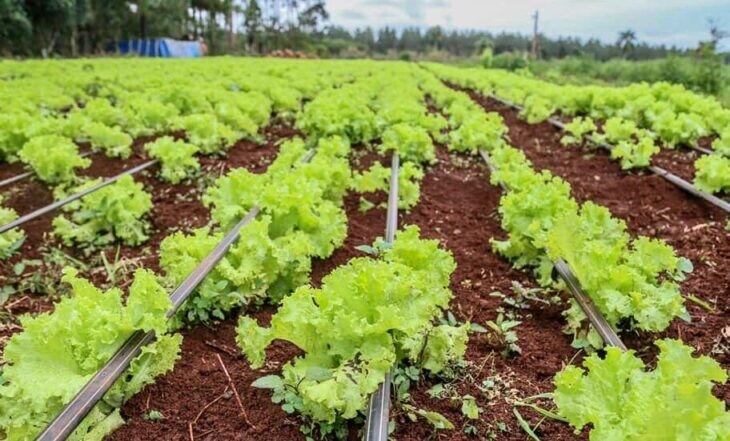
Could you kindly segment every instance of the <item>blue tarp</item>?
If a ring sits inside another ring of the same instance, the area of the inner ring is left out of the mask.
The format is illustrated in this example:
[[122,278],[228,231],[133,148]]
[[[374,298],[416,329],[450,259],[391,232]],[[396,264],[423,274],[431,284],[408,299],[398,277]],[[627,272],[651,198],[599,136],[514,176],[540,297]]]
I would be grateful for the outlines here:
[[122,54],[136,54],[141,56],[154,57],[176,58],[197,57],[201,56],[200,44],[196,41],[182,41],[165,38],[157,39],[138,39],[123,41],[116,43],[114,50]]

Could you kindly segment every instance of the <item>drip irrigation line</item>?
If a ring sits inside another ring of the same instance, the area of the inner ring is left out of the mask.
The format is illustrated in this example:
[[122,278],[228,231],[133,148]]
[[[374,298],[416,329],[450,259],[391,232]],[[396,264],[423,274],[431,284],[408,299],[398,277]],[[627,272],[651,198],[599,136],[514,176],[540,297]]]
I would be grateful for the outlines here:
[[[663,168],[656,166],[649,166],[648,169],[653,173],[661,177],[685,191],[693,196],[698,197],[704,200],[726,212],[730,212],[730,202],[706,192],[699,190],[689,182]],[[522,107],[497,97],[494,95],[489,95],[495,100],[505,105],[521,111]],[[548,122],[562,130],[565,130],[565,124],[555,118],[550,117]],[[697,146],[691,146],[692,149],[709,154],[713,151]],[[608,150],[612,150],[614,146],[604,143],[598,143],[598,145]]]
[[[370,398],[369,405],[367,410],[365,431],[364,438],[365,441],[387,441],[388,437],[390,402],[390,393],[392,381],[392,374],[389,372],[374,394]],[[397,152],[392,155],[390,185],[386,218],[386,223],[385,240],[387,244],[392,244],[394,240],[397,228],[398,212],[398,191],[399,157]]]
[[395,233],[397,229],[398,214],[399,182],[399,156],[397,152],[392,155],[391,168],[390,187],[388,200],[386,220],[386,234],[385,239],[387,244],[392,244],[395,238]]
[[117,181],[127,175],[133,175],[158,163],[157,159],[146,162],[123,172],[86,189],[61,200],[52,203],[20,217],[7,224],[0,226],[0,234],[8,231],[25,223],[55,210],[92,193]]
[[649,170],[689,193],[705,200],[726,212],[730,213],[730,202],[721,198],[700,190],[685,180],[658,166],[649,166]]
[[704,154],[709,154],[707,155],[714,153],[714,151],[710,149],[696,145],[689,145],[688,147],[694,150]]
[[554,268],[565,283],[571,294],[583,311],[596,331],[607,345],[614,346],[624,351],[628,349],[621,340],[614,329],[597,309],[592,301],[585,293],[570,267],[563,259],[559,259],[554,262]]
[[[4,180],[0,181],[0,188],[9,185],[27,178],[35,174],[33,171],[28,171],[18,175],[8,178]],[[88,157],[95,152],[90,151],[81,154],[80,156],[81,158]]]
[[[154,331],[145,332],[140,330],[133,333],[114,355],[107,362],[86,384],[45,429],[35,441],[58,441],[65,440],[70,435],[128,367],[133,360],[142,352],[143,347],[155,341],[156,337]],[[211,252],[198,265],[175,290],[170,296],[172,305],[165,315],[168,319],[172,318],[208,274],[225,255],[230,247],[236,242],[242,229],[256,218],[260,210],[260,206],[254,206],[248,212],[236,225],[231,228]],[[315,150],[311,150],[302,158],[302,162],[309,162],[315,154]]]
[[[628,350],[616,332],[601,313],[597,309],[592,301],[586,294],[568,264],[562,259],[557,259],[553,264],[556,272],[564,282],[572,296],[581,308],[593,327],[607,345],[614,346],[619,348],[624,351]],[[491,173],[494,173],[495,168],[491,162],[488,153],[484,150],[480,150],[480,154],[484,160]],[[503,191],[507,189],[501,181],[499,184]]]
[[35,173],[31,171],[27,171],[18,175],[8,178],[4,180],[0,181],[0,187],[3,187],[19,181],[31,176]]

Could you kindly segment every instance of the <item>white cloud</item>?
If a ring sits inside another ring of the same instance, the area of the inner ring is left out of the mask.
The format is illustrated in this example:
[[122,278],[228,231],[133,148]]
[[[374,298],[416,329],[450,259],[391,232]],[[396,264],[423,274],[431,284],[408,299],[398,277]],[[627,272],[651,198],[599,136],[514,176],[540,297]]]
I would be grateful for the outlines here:
[[536,9],[540,11],[540,30],[550,36],[578,36],[582,38],[596,37],[606,41],[612,41],[620,30],[630,28],[636,30],[639,37],[649,42],[692,46],[707,35],[707,18],[716,18],[726,27],[730,27],[730,6],[726,0],[605,0],[329,0],[327,6],[331,14],[332,23],[351,28],[367,26],[378,28],[386,25],[398,27],[413,26],[424,27],[438,25],[448,28],[477,29],[495,32],[508,31],[528,33],[532,30],[532,14]]

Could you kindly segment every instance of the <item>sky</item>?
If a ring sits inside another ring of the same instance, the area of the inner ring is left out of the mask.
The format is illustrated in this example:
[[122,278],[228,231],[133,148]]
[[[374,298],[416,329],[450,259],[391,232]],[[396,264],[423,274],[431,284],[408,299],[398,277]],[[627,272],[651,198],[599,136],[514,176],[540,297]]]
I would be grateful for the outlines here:
[[[639,40],[654,44],[674,45],[685,48],[696,47],[698,41],[708,39],[708,18],[713,18],[725,29],[730,30],[730,0],[481,0],[326,0],[331,23],[351,29],[368,26],[379,28],[387,25],[401,29],[408,26],[426,27],[439,25],[448,29],[468,29],[485,30],[496,33],[503,31],[527,33],[532,33],[532,14],[538,9],[540,32],[550,37],[567,36],[577,36],[584,39],[595,37],[606,42],[615,42],[619,32],[629,28],[635,31]],[[725,39],[721,49],[730,49],[730,39]]]

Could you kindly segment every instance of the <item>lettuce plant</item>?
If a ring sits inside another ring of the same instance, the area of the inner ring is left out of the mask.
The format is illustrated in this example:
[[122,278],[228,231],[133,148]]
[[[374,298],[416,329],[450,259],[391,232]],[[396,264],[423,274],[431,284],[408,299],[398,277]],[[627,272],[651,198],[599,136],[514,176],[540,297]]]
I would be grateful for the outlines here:
[[382,142],[378,149],[382,153],[390,151],[397,151],[402,160],[427,163],[436,163],[435,149],[428,131],[424,128],[406,123],[400,123],[390,127],[383,132],[382,138]]
[[92,149],[103,151],[108,157],[116,157],[125,159],[130,157],[132,153],[132,138],[121,130],[118,126],[111,127],[97,122],[90,122],[84,128],[85,137],[91,144]]
[[51,184],[59,184],[71,182],[76,178],[74,171],[77,168],[86,168],[92,163],[88,158],[83,158],[79,155],[78,148],[72,141],[65,137],[54,135],[33,137],[25,144],[19,154],[22,161],[30,166],[41,181]]
[[160,176],[165,180],[173,184],[177,184],[183,180],[192,176],[200,169],[200,165],[198,161],[194,156],[199,150],[197,146],[181,141],[176,141],[171,137],[165,136],[145,145],[145,148],[150,156],[160,160],[161,167]]
[[221,153],[229,148],[237,139],[236,133],[232,128],[218,120],[214,115],[208,114],[194,114],[181,117],[174,123],[174,127],[185,131],[188,141],[192,144],[198,147],[203,154],[214,154]]
[[[398,193],[398,207],[404,210],[408,211],[416,205],[420,198],[420,183],[424,176],[423,170],[416,165],[410,162],[406,162],[400,167],[398,179],[399,184]],[[384,167],[379,163],[375,163],[370,169],[361,173],[355,175],[353,178],[352,188],[359,193],[369,193],[379,191],[388,191],[390,186],[391,169]]]
[[489,151],[503,144],[503,137],[507,131],[501,116],[493,112],[487,113],[480,112],[467,117],[456,129],[452,129],[449,136],[449,149],[461,152],[469,152],[474,154],[483,149]]
[[127,175],[115,182],[82,198],[80,202],[70,213],[56,217],[53,221],[54,233],[59,236],[66,245],[79,245],[84,247],[105,245],[117,241],[130,245],[138,245],[148,239],[149,222],[144,218],[152,208],[151,195],[144,191],[142,184],[135,182],[131,176]]
[[641,137],[636,141],[620,141],[612,148],[610,154],[612,159],[619,159],[622,169],[626,170],[636,168],[648,167],[651,163],[651,159],[654,154],[658,153],[660,149],[651,137]]
[[163,133],[167,131],[171,128],[171,123],[179,114],[178,110],[172,105],[168,104],[148,98],[134,98],[128,104],[125,109],[129,133],[136,137],[139,136],[146,136]]
[[399,232],[392,248],[375,246],[384,250],[379,258],[357,258],[336,269],[323,279],[321,288],[301,287],[283,301],[268,327],[261,327],[250,317],[242,317],[237,328],[237,341],[254,369],[264,364],[265,349],[274,340],[286,340],[297,346],[305,353],[284,365],[281,376],[269,376],[258,380],[253,386],[272,388],[274,402],[281,403],[284,410],[290,413],[297,412],[319,423],[325,433],[343,419],[352,419],[366,408],[369,395],[375,391],[388,372],[395,366],[411,364],[438,374],[450,363],[462,358],[466,348],[468,326],[454,327],[436,324],[452,297],[449,287],[450,276],[456,265],[450,252],[439,249],[437,240],[420,240],[417,227],[411,226]]
[[[492,157],[498,170],[495,176],[501,179],[508,191],[500,199],[499,212],[502,216],[502,226],[509,234],[505,241],[491,241],[496,251],[513,261],[516,267],[531,267],[535,269],[540,283],[545,286],[553,285],[552,262],[562,258],[569,264],[582,286],[611,325],[653,331],[663,331],[674,317],[688,318],[678,284],[692,269],[692,264],[686,259],[676,256],[674,249],[662,241],[641,237],[633,239],[627,234],[625,223],[612,217],[607,209],[589,202],[579,205],[570,195],[570,185],[547,172],[537,173],[531,170],[526,159],[518,153],[510,154],[497,150]],[[586,319],[575,302],[566,313],[569,327],[575,334],[574,346],[601,346],[600,338],[593,332],[585,334],[579,325]],[[514,150],[506,147],[501,150]]]
[[342,198],[350,184],[350,170],[346,157],[350,145],[340,137],[321,139],[317,146],[318,153],[310,163],[300,163],[306,151],[304,141],[297,139],[283,143],[279,155],[264,174],[253,174],[244,169],[237,169],[218,179],[204,196],[204,203],[209,205],[216,230],[208,228],[196,230],[189,234],[177,233],[167,237],[161,244],[160,261],[170,285],[179,284],[189,273],[213,248],[227,230],[257,204],[263,212],[240,233],[240,238],[182,308],[178,319],[187,322],[205,322],[224,318],[232,309],[268,300],[277,301],[308,281],[312,257],[328,257],[346,236],[346,217],[342,207]]
[[717,153],[703,156],[695,161],[695,174],[694,185],[699,189],[711,193],[725,192],[730,191],[730,157]]
[[555,376],[554,400],[558,407],[558,412],[578,431],[591,424],[589,439],[594,440],[617,440],[636,441],[650,439],[683,440],[726,440],[730,429],[730,415],[725,409],[725,404],[712,394],[714,383],[721,384],[727,380],[727,373],[717,362],[706,356],[692,357],[693,349],[676,340],[664,339],[656,342],[660,352],[655,369],[649,370],[633,351],[623,352],[617,348],[607,348],[605,358],[601,360],[595,352],[584,360],[584,368],[569,366]]
[[520,116],[526,119],[527,123],[534,124],[547,120],[555,111],[553,104],[547,99],[534,95],[527,98],[524,102],[522,111],[520,112]]
[[0,114],[0,160],[8,162],[13,162],[17,161],[19,152],[28,139],[25,132],[25,128],[31,123],[32,119],[30,115],[20,112],[15,113],[7,113]]
[[569,123],[565,124],[565,132],[568,133],[561,138],[561,144],[567,146],[581,144],[586,141],[588,136],[597,130],[597,128],[592,118],[588,117],[574,117]]
[[21,317],[23,331],[11,337],[4,348],[2,372],[0,370],[0,432],[9,440],[33,439],[63,408],[135,331],[155,331],[158,340],[145,348],[76,430],[71,439],[101,439],[124,422],[118,411],[124,402],[160,375],[170,370],[178,357],[182,336],[168,334],[166,314],[171,305],[167,293],[157,282],[153,274],[144,270],[137,271],[125,302],[121,290],[114,288],[104,293],[85,280],[78,277],[76,271],[68,268],[62,280],[71,285],[73,295],[64,298],[56,304],[53,312]]
[[[25,235],[23,231],[17,228],[16,228],[0,234],[0,260],[6,259],[15,253],[21,246],[25,239]],[[17,214],[13,209],[0,206],[0,225],[4,225],[14,220],[18,217]]]

